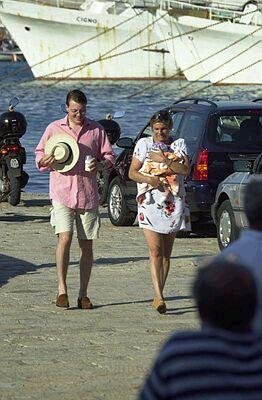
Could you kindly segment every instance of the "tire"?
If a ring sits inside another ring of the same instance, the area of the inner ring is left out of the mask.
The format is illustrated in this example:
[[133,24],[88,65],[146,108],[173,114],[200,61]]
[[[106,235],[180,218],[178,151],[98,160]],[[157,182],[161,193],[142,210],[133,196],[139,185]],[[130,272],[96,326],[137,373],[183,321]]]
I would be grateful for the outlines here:
[[189,238],[191,233],[191,231],[185,231],[181,230],[176,233],[176,238]]
[[231,204],[229,200],[225,200],[220,206],[218,210],[217,217],[217,239],[220,250],[222,250],[228,246],[231,243],[238,238],[239,234],[239,230],[236,223],[233,211]]
[[128,207],[127,208],[125,193],[124,189],[119,178],[114,178],[111,183],[109,188],[108,197],[108,215],[110,220],[113,225],[118,226],[132,226],[136,218],[137,213],[130,211]]
[[10,177],[10,191],[8,200],[9,202],[12,206],[16,206],[20,201],[21,197],[21,177]]

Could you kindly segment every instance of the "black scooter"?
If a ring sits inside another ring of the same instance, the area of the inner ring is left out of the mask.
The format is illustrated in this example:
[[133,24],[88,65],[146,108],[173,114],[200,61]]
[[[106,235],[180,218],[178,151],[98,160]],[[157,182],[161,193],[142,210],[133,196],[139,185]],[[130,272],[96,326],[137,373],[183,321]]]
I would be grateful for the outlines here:
[[29,177],[27,173],[23,170],[23,166],[26,162],[26,153],[20,142],[20,138],[25,134],[27,126],[26,120],[23,114],[13,110],[19,101],[17,98],[13,98],[10,102],[8,112],[5,112],[0,115],[0,202],[7,201],[14,206],[20,202],[21,196],[21,189],[27,184]]
[[[113,115],[109,114],[106,115],[106,118],[98,121],[103,127],[107,135],[111,145],[116,144],[121,135],[121,128],[119,124],[113,118],[121,118],[125,115],[125,111],[116,111]],[[106,203],[108,191],[110,170],[97,170],[97,176],[98,190],[100,198],[100,204],[104,204]]]

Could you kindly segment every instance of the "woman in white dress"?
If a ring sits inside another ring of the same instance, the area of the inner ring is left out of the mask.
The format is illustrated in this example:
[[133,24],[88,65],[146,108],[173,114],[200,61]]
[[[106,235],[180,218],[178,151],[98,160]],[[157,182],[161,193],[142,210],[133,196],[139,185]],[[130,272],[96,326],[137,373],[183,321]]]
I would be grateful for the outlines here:
[[[152,306],[161,314],[166,312],[166,306],[163,295],[163,291],[170,266],[170,258],[176,233],[179,230],[190,230],[189,210],[185,198],[184,178],[189,172],[189,164],[188,151],[184,139],[173,140],[170,134],[172,126],[172,119],[168,112],[163,111],[153,115],[150,121],[150,125],[152,130],[152,137],[141,138],[137,143],[135,147],[128,177],[138,183],[146,183],[152,187],[151,191],[150,202],[144,201],[139,195],[138,208],[138,219],[139,225],[143,230],[147,243],[149,251],[151,276],[154,292],[154,297]],[[139,172],[146,158],[159,163],[165,163],[171,171],[175,174],[179,184],[179,189],[177,195],[170,193],[167,199],[163,203],[163,189],[159,176],[150,176]],[[172,144],[173,151],[179,151],[183,156],[182,162],[167,158],[161,150],[157,151],[150,151],[154,143],[161,142],[168,145]]]

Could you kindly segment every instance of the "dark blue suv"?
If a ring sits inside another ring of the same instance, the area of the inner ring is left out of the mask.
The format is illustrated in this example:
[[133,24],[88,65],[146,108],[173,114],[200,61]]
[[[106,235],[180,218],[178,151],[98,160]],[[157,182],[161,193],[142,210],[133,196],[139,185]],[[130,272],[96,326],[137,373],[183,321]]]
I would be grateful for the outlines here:
[[[262,99],[250,101],[211,100],[203,98],[189,98],[177,101],[169,107],[165,108],[171,114],[173,121],[172,135],[174,139],[184,138],[188,146],[191,163],[191,171],[186,180],[187,199],[189,204],[193,227],[202,224],[211,223],[211,206],[214,201],[217,186],[224,178],[233,172],[233,164],[235,160],[242,159],[254,160],[262,151]],[[124,137],[119,139],[117,145],[124,150],[118,155],[115,166],[106,178],[104,185],[104,197],[101,202],[108,205],[109,218],[114,225],[132,225],[135,220],[137,208],[136,203],[136,184],[128,178],[128,172],[135,143],[141,138],[152,134],[148,123],[135,139]]]

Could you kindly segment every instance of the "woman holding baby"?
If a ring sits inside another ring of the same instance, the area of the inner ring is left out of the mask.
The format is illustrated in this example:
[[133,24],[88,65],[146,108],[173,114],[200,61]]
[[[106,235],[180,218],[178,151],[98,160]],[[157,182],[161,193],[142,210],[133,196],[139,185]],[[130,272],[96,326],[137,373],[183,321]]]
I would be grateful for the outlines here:
[[[184,177],[189,173],[189,164],[188,151],[184,139],[173,140],[170,131],[172,128],[172,119],[170,115],[166,110],[153,115],[150,121],[150,125],[152,132],[152,136],[139,139],[135,147],[128,177],[138,183],[138,217],[139,225],[143,230],[147,243],[149,251],[151,276],[154,292],[154,297],[152,306],[161,314],[166,312],[166,306],[163,295],[163,291],[170,266],[170,258],[176,233],[179,230],[190,230],[189,211],[185,199]],[[149,171],[153,171],[154,175],[150,175]],[[150,163],[154,166],[150,169]],[[159,168],[155,167],[159,162]],[[173,185],[168,184],[172,181]]]

